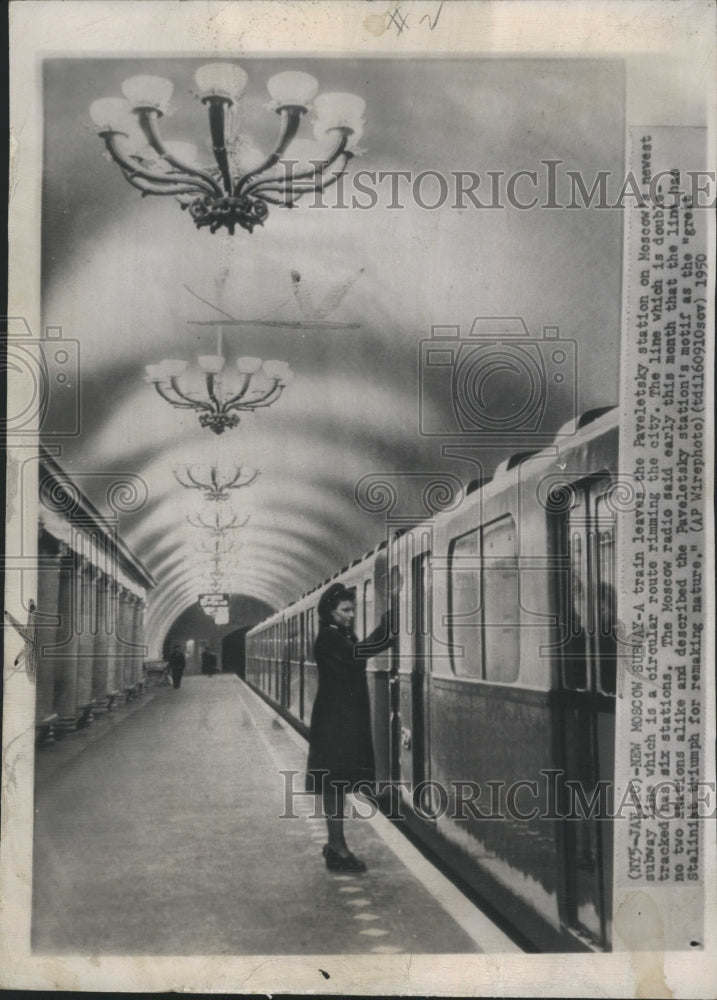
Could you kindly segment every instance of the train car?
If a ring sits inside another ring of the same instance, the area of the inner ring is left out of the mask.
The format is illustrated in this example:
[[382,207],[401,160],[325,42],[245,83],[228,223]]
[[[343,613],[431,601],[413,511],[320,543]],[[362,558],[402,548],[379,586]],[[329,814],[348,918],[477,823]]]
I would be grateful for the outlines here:
[[[366,635],[387,608],[397,637],[394,649],[368,662],[378,783],[391,791],[390,808],[520,934],[528,948],[546,951],[609,950],[611,939],[612,828],[609,816],[614,763],[614,720],[616,681],[615,596],[616,527],[620,504],[617,479],[618,431],[615,411],[593,411],[556,437],[554,446],[505,460],[488,482],[470,484],[459,505],[387,541],[333,577],[356,593],[358,635]],[[306,732],[316,688],[316,667],[311,657],[316,625],[316,604],[328,580],[248,634],[247,680],[302,731]]]

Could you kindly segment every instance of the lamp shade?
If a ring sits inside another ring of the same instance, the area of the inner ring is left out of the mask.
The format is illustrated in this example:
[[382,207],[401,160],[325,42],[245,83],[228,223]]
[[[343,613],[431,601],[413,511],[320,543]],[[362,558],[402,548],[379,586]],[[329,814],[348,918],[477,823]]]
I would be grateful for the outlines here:
[[149,382],[157,382],[165,380],[166,376],[163,372],[162,366],[157,364],[153,364],[145,366],[146,376],[146,380]]
[[245,89],[248,77],[245,71],[239,65],[227,63],[209,63],[199,68],[195,73],[194,79],[199,91],[199,97],[204,98],[215,96],[222,98],[232,103],[238,100]]
[[270,379],[276,379],[285,385],[294,376],[287,362],[273,360],[269,360],[263,363],[264,372]]
[[169,378],[174,378],[180,376],[185,370],[187,366],[187,362],[175,359],[163,359],[159,366],[164,377]]
[[89,108],[89,113],[94,123],[101,130],[114,130],[126,132],[137,127],[136,120],[132,117],[129,102],[121,98],[103,98],[93,101]]
[[262,367],[262,363],[261,359],[253,357],[241,357],[237,359],[236,364],[237,368],[241,374],[252,375],[259,371]]
[[267,86],[269,93],[279,107],[286,106],[296,106],[307,107],[316,95],[319,86],[318,82],[314,77],[307,73],[295,71],[287,71],[276,74],[269,79]]
[[225,361],[224,357],[220,355],[207,355],[198,357],[198,363],[201,371],[206,374],[216,374],[221,371],[224,365]]
[[363,116],[365,109],[365,101],[359,96],[348,93],[334,92],[319,95],[314,102],[314,108],[318,119],[323,121],[326,127],[335,126],[343,126],[355,129],[363,124]]
[[122,85],[122,90],[130,105],[133,109],[144,108],[155,108],[161,112],[165,111],[173,92],[173,85],[171,81],[161,77],[145,75],[138,75],[125,80]]
[[220,626],[225,625],[229,623],[229,608],[225,606],[218,608],[214,617],[216,625]]

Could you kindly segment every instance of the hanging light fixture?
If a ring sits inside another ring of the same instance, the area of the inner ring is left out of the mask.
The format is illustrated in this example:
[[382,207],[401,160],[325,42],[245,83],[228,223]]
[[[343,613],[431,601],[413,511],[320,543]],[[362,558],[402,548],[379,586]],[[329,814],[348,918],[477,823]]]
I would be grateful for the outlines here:
[[193,467],[188,465],[181,469],[172,470],[177,481],[183,488],[204,490],[204,499],[211,501],[225,501],[229,499],[229,491],[246,487],[250,485],[255,481],[259,474],[258,470],[248,467],[235,467],[233,472],[222,472],[216,466],[212,467],[206,475],[200,470],[193,471]]
[[[256,225],[263,225],[271,204],[291,208],[306,193],[322,191],[341,177],[351,157],[359,152],[356,146],[363,132],[365,101],[354,94],[330,93],[317,96],[319,82],[308,73],[293,71],[280,72],[269,79],[267,87],[280,121],[279,136],[271,153],[263,155],[236,133],[237,107],[249,77],[238,64],[217,62],[204,65],[195,72],[196,96],[207,109],[214,165],[204,167],[197,162],[197,147],[188,142],[166,142],[159,133],[158,120],[167,114],[174,87],[170,80],[150,75],[133,76],[122,83],[123,98],[102,98],[91,103],[90,115],[112,159],[118,164],[127,181],[146,195],[170,195],[176,197],[183,209],[188,210],[198,228],[207,227],[214,233],[224,226],[232,235],[237,225],[251,233]],[[313,124],[314,143],[295,138],[311,102],[316,115]]]
[[200,426],[209,428],[218,435],[240,423],[239,412],[249,412],[270,406],[276,401],[294,377],[288,362],[274,360],[264,361],[255,357],[239,357],[236,362],[238,377],[220,375],[225,365],[225,359],[222,353],[222,333],[219,327],[216,354],[199,356],[198,364],[205,381],[206,394],[202,399],[196,393],[183,388],[179,380],[187,368],[187,361],[168,359],[146,366],[146,381],[154,385],[158,394],[176,408],[197,410]]
[[221,519],[218,508],[213,521],[208,521],[203,518],[201,513],[194,515],[186,515],[186,520],[192,527],[205,529],[213,534],[221,536],[225,532],[239,529],[247,524],[249,519],[249,514],[240,522],[235,514],[226,520]]

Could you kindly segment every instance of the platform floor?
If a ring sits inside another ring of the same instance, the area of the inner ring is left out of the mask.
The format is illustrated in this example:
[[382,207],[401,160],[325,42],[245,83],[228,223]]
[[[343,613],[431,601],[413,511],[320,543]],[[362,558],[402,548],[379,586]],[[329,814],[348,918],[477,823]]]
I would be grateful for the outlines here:
[[327,872],[320,850],[325,841],[325,821],[314,817],[314,797],[294,798],[295,819],[279,819],[286,806],[284,770],[298,770],[296,789],[303,787],[307,743],[234,675],[185,676],[181,689],[154,688],[138,701],[56,745],[36,751],[32,949],[42,953],[141,955],[251,955],[453,953],[518,951],[515,945],[427,862],[384,817],[346,822],[347,841],[370,869],[358,877]]

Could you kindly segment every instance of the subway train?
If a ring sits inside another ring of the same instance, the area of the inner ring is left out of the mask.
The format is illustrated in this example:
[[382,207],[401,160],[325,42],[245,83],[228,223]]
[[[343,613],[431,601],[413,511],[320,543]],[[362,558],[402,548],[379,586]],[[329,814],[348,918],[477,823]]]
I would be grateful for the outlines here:
[[317,669],[313,659],[319,597],[327,584],[338,580],[355,593],[357,634],[367,636],[385,611],[397,638],[392,650],[367,660],[379,798],[446,869],[455,873],[528,950],[557,952],[611,950],[612,830],[609,801],[587,809],[600,784],[610,798],[614,766],[616,672],[615,604],[616,526],[625,490],[618,476],[618,420],[614,407],[586,413],[547,447],[505,459],[489,480],[471,482],[454,502],[426,522],[391,533],[377,547],[247,633],[245,680],[305,736],[317,687]]

